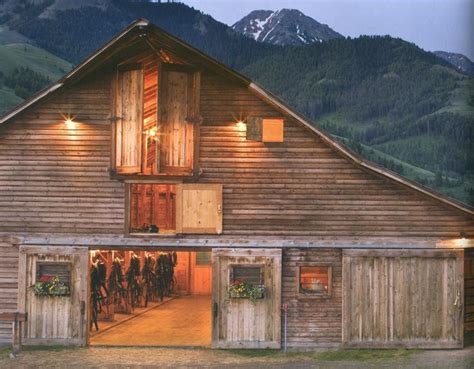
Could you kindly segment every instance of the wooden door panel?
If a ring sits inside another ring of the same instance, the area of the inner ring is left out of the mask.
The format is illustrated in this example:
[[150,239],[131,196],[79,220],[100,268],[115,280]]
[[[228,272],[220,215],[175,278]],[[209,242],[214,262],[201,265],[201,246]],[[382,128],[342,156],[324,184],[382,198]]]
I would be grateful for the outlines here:
[[160,172],[169,172],[186,170],[191,171],[193,166],[193,158],[194,144],[192,116],[189,115],[193,110],[194,95],[193,74],[188,72],[163,69],[159,95],[160,109]]
[[177,233],[216,234],[222,233],[222,200],[223,186],[218,184],[182,184],[177,186],[176,209],[176,225]]
[[371,250],[369,254],[363,250],[344,252],[343,261],[343,342],[349,346],[385,347],[398,346],[432,348],[449,348],[462,347],[463,341],[462,297],[463,293],[462,252],[454,250],[411,251],[407,252],[384,250]]
[[[29,316],[24,329],[25,344],[60,344],[83,345],[87,344],[88,332],[87,328],[89,259],[87,247],[83,249],[72,247],[68,247],[56,252],[49,250],[42,250],[38,248],[22,251],[21,258],[24,260],[21,265],[25,269],[19,270],[19,275],[23,275],[20,288],[19,305]],[[42,263],[68,265],[70,269],[70,296],[36,296],[30,287],[36,283],[38,276],[37,269]]]
[[116,123],[115,130],[115,159],[117,172],[122,173],[139,173],[141,170],[141,158],[143,127],[143,70],[140,68],[121,70],[118,73],[117,82],[115,90],[115,119]]
[[[281,298],[281,250],[273,249],[215,249],[212,256],[213,300],[213,347],[220,348],[280,348],[281,342],[280,312]],[[229,298],[228,291],[231,273],[231,268],[238,265],[253,266],[261,266],[263,270],[263,282],[265,286],[265,294],[263,299],[258,299],[254,305],[247,299],[235,299]]]

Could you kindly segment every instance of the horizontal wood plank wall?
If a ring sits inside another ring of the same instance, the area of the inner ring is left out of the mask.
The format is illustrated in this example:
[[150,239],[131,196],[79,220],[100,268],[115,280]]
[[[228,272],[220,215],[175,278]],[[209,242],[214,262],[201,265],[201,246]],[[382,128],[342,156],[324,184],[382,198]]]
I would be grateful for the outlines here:
[[471,250],[466,250],[464,255],[465,261],[464,270],[465,276],[465,280],[464,284],[465,288],[465,300],[464,298],[465,305],[464,309],[465,313],[465,324],[464,326],[466,331],[474,331],[474,249],[469,249]]
[[[459,237],[459,232],[474,233],[473,220],[433,200],[386,180],[367,173],[356,167],[292,120],[285,120],[285,143],[265,143],[246,140],[245,128],[238,128],[236,120],[252,115],[274,118],[283,116],[246,90],[208,73],[203,73],[201,84],[201,112],[205,122],[201,125],[200,162],[203,173],[199,181],[205,183],[222,183],[224,187],[223,218],[223,234],[234,236],[271,236],[398,237]],[[102,77],[94,76],[75,87],[55,94],[46,102],[31,109],[0,128],[0,232],[15,233],[103,234],[124,234],[124,184],[109,177],[111,142],[110,77],[102,73]],[[64,123],[61,114],[75,117],[75,127],[69,129]]]
[[457,213],[433,200],[393,183],[362,171],[333,151],[319,139],[291,120],[285,120],[284,143],[265,143],[246,140],[245,128],[240,128],[236,122],[249,116],[278,117],[283,116],[243,88],[226,82],[222,79],[203,73],[201,84],[201,113],[205,120],[201,128],[200,162],[203,172],[202,181],[224,184],[224,233],[236,235],[264,235],[359,236],[420,236],[459,237],[460,230],[474,232],[473,220]]
[[[109,173],[111,144],[110,119],[110,77],[93,77],[72,90],[63,92],[54,96],[47,102],[33,109],[0,128],[0,232],[33,232],[78,234],[103,233],[123,233],[124,215],[124,183],[110,179]],[[68,129],[61,115],[70,115],[74,120],[74,126]]]
[[[18,246],[13,245],[10,239],[0,237],[0,312],[13,312],[17,310],[18,286],[18,267],[19,251]],[[0,322],[0,343],[11,343],[12,337],[12,323],[8,322]]]
[[[307,250],[294,248],[283,250],[282,277],[282,304],[288,304],[288,347],[309,348],[336,345],[341,344],[342,333],[342,250]],[[317,265],[323,264],[332,266],[332,287],[331,296],[327,298],[321,297],[310,297],[298,295],[298,269],[301,264],[307,266],[312,264]]]

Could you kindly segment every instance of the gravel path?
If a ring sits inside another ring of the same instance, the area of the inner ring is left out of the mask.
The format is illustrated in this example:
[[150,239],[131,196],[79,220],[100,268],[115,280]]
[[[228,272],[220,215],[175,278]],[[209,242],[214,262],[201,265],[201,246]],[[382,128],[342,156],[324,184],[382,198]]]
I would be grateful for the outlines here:
[[255,356],[243,355],[230,351],[199,349],[128,348],[117,348],[94,347],[90,348],[52,350],[25,351],[18,358],[10,359],[6,351],[0,352],[0,368],[29,368],[33,369],[44,368],[222,368],[263,369],[270,368],[293,369],[305,368],[326,369],[442,369],[474,369],[474,346],[463,350],[444,350],[415,352],[411,356],[384,360],[356,362],[344,361],[322,361],[307,353],[296,354],[292,353],[285,356],[282,352],[267,356]]

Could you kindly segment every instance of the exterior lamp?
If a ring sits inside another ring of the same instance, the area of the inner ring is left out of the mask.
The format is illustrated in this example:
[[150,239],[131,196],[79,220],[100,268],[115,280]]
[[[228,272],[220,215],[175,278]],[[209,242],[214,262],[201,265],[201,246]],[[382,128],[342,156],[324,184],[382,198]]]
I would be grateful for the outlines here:
[[244,121],[240,120],[239,120],[236,125],[238,126],[236,127],[240,129],[238,130],[244,130],[246,129],[246,125]]

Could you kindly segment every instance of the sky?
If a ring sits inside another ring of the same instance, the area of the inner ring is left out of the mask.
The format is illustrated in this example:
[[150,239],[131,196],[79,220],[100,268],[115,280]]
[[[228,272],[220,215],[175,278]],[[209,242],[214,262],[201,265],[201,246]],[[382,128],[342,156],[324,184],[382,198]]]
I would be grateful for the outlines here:
[[474,0],[181,0],[185,3],[210,15],[214,18],[230,26],[253,10],[263,9],[276,10],[283,8],[289,8],[298,9],[322,23],[328,24],[332,28],[345,36],[356,37],[360,35],[391,35],[414,43],[426,50],[432,51],[439,50],[462,53],[474,61]]

